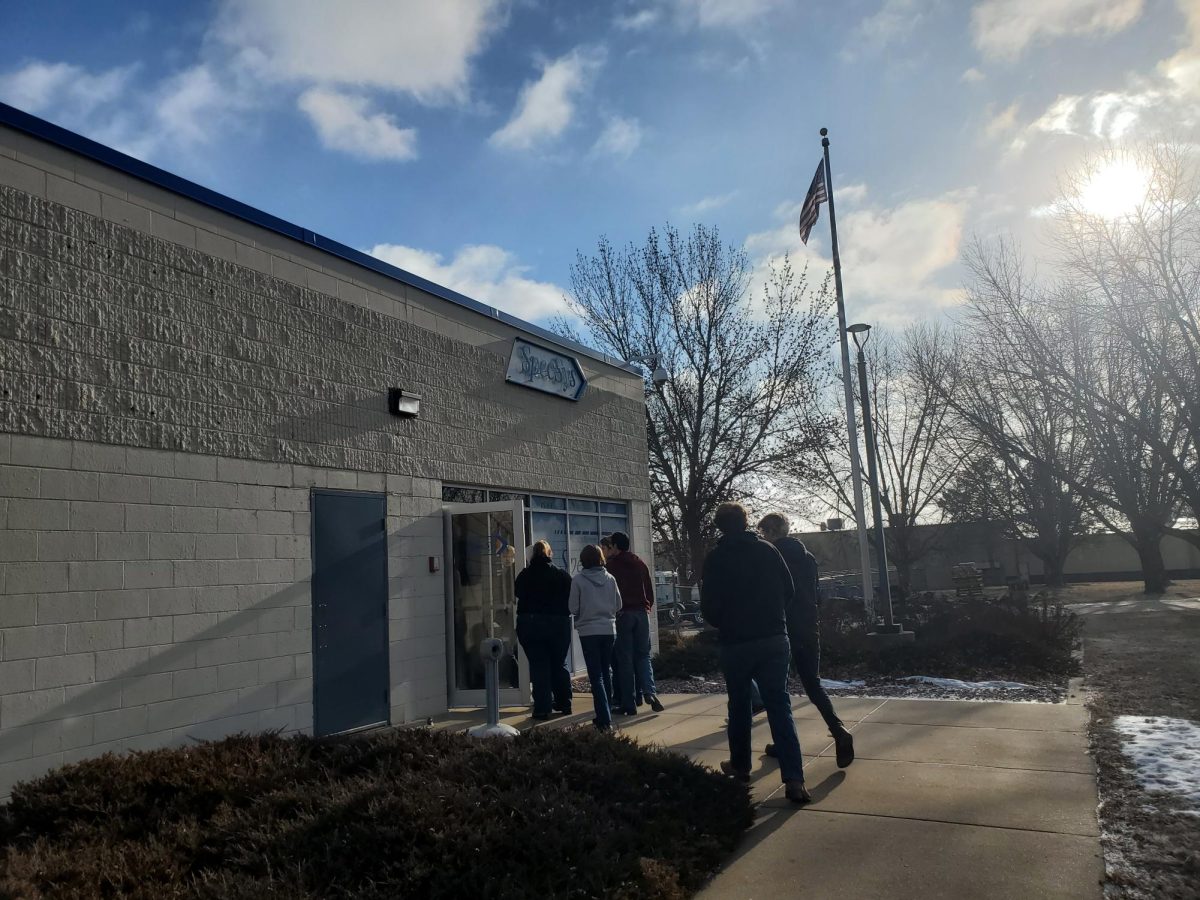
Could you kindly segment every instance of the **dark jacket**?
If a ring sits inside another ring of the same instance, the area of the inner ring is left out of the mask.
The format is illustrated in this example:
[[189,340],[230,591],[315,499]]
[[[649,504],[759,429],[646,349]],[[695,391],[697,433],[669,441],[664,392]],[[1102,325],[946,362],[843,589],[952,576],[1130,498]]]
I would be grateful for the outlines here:
[[538,556],[516,577],[515,592],[518,599],[516,615],[539,614],[569,616],[568,602],[572,582],[570,574],[555,566],[545,557]]
[[654,602],[654,593],[652,580],[647,566],[637,555],[630,551],[623,551],[607,560],[606,568],[617,582],[622,599],[622,611],[641,611],[650,612]]
[[785,610],[792,604],[794,592],[791,576],[782,557],[773,545],[751,531],[723,535],[704,562],[701,590],[701,608],[706,619],[719,630],[720,643],[735,644],[786,633]]
[[799,539],[789,536],[785,536],[773,543],[784,559],[789,570],[795,590],[794,600],[787,612],[789,633],[798,633],[798,629],[811,629],[818,621],[818,566],[815,558]]

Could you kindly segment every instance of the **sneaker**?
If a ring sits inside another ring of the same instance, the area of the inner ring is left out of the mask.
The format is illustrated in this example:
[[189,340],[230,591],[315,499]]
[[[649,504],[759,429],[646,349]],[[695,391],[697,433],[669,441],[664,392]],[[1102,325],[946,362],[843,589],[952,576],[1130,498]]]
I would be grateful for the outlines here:
[[652,710],[656,713],[660,713],[664,711],[664,706],[656,694],[649,697],[649,703]]
[[749,772],[744,772],[735,768],[731,761],[726,760],[720,762],[720,768],[722,773],[743,783],[747,783],[751,780]]
[[773,758],[777,758],[777,753],[775,745],[772,743],[767,743],[764,749],[764,754],[769,757]]
[[785,795],[788,800],[799,805],[810,803],[812,798],[803,781],[790,781],[785,783]]
[[614,710],[614,714],[624,716],[637,716],[637,710],[635,709],[630,710],[622,709]]
[[598,732],[605,733],[610,733],[614,730],[611,724],[607,725],[601,724],[597,719],[593,719],[593,726]]
[[855,760],[853,737],[848,731],[842,730],[841,732],[833,735],[835,743],[837,767],[845,769]]
[[572,715],[572,708],[568,706],[568,707],[555,708],[554,712],[561,715]]
[[543,714],[534,714],[530,716],[533,721],[548,721],[551,717],[549,713]]

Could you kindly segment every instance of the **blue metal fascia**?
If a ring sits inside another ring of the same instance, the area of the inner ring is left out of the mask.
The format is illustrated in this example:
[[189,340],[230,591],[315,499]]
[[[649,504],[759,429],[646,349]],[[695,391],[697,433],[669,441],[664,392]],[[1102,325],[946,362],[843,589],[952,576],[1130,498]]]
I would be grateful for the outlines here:
[[252,224],[286,236],[472,311],[559,346],[633,374],[642,374],[637,367],[591,348],[380,260],[367,254],[132,157],[50,122],[0,102],[0,123],[7,126]]

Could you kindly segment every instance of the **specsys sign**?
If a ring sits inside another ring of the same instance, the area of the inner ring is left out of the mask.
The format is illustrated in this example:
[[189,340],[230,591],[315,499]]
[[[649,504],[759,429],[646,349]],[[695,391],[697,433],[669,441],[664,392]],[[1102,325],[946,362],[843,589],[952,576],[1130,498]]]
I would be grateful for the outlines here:
[[582,397],[587,387],[587,381],[577,360],[572,356],[532,344],[515,338],[506,375],[506,381],[575,401]]

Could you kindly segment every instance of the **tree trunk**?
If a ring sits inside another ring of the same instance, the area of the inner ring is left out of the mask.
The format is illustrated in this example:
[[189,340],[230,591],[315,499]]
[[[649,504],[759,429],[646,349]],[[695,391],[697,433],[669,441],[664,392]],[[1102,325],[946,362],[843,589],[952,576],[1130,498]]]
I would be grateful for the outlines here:
[[1161,533],[1157,530],[1135,530],[1132,542],[1140,560],[1145,594],[1163,594],[1169,582],[1161,549]]
[[1058,553],[1052,553],[1042,559],[1044,570],[1044,583],[1049,588],[1061,588],[1065,586],[1065,579],[1064,572],[1066,559],[1064,554]]

